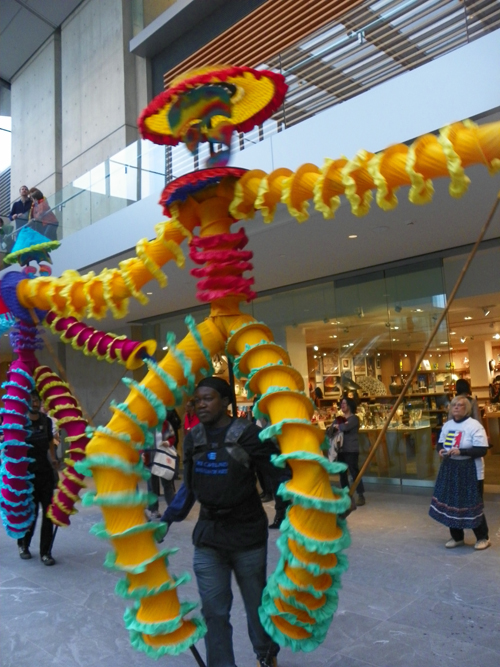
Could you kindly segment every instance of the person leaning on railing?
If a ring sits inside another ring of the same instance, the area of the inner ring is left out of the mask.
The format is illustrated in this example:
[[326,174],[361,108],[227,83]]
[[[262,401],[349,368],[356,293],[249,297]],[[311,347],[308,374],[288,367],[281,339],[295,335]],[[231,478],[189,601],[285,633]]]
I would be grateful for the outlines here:
[[57,233],[58,221],[42,192],[36,188],[31,188],[29,193],[33,201],[30,213],[30,225],[31,227],[51,240],[57,240]]

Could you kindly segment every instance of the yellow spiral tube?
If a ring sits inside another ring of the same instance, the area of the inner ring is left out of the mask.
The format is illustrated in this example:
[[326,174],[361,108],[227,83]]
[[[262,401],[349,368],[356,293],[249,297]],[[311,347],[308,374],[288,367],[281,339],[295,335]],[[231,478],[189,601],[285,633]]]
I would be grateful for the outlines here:
[[125,378],[131,392],[123,403],[110,405],[114,415],[106,427],[97,427],[86,449],[86,460],[75,466],[81,473],[94,476],[96,491],[83,497],[83,504],[101,506],[104,522],[93,527],[92,532],[101,538],[110,540],[114,550],[106,559],[107,566],[125,573],[125,579],[118,583],[116,592],[125,598],[134,600],[134,607],[126,610],[124,617],[134,647],[156,657],[166,654],[175,655],[185,650],[203,636],[206,628],[202,619],[184,617],[196,606],[190,603],[179,603],[177,586],[187,580],[187,574],[175,579],[168,572],[168,556],[176,551],[170,549],[158,550],[157,541],[165,535],[166,525],[146,522],[144,511],[153,498],[136,490],[140,480],[148,477],[141,460],[140,451],[152,444],[150,429],[165,419],[165,406],[180,405],[184,396],[184,389],[189,393],[193,392],[194,381],[201,371],[211,368],[211,356],[223,350],[225,340],[212,322],[208,320],[197,327],[188,317],[189,334],[176,346],[172,338],[169,339],[169,352],[159,364],[146,360],[150,370],[141,384]]
[[59,277],[40,277],[33,279],[20,281],[17,290],[18,301],[25,307],[52,311],[59,316],[73,316],[79,319],[86,317],[100,319],[104,317],[109,309],[115,318],[125,317],[128,309],[128,302],[131,297],[138,299],[144,305],[149,299],[139,290],[153,278],[157,279],[162,287],[166,285],[166,277],[160,269],[167,262],[174,259],[179,267],[184,266],[184,257],[179,246],[185,238],[191,238],[192,226],[187,217],[182,224],[175,219],[156,225],[157,238],[150,242],[145,239],[140,240],[135,248],[138,256],[120,262],[119,267],[111,270],[105,269],[97,276],[92,272],[82,276],[77,271],[71,270],[66,271]]
[[276,437],[282,454],[274,461],[276,465],[289,464],[293,478],[280,488],[281,496],[291,501],[278,543],[281,553],[281,559],[264,592],[260,614],[263,625],[274,640],[295,650],[312,651],[323,641],[336,608],[340,574],[347,568],[347,560],[340,552],[349,545],[349,538],[345,522],[337,517],[351,505],[346,490],[332,490],[328,475],[344,469],[343,464],[329,464],[320,451],[324,436],[318,427],[311,424],[314,406],[305,394],[303,377],[290,364],[287,352],[274,342],[269,327],[252,320],[242,325],[229,337],[226,352],[235,359],[235,375],[249,378],[246,386],[250,395],[260,396],[256,404],[256,413],[266,415],[271,424],[262,434],[263,438]]
[[295,173],[279,168],[268,175],[260,170],[249,171],[236,183],[235,196],[230,207],[231,214],[237,219],[251,218],[260,209],[266,224],[272,221],[276,206],[280,202],[286,205],[291,216],[299,222],[307,220],[310,199],[315,207],[326,219],[333,218],[342,194],[348,199],[353,215],[360,216],[367,215],[375,189],[377,203],[384,211],[397,207],[396,191],[400,186],[410,185],[409,199],[412,204],[425,204],[431,201],[433,194],[432,179],[447,176],[451,179],[449,190],[451,196],[460,197],[466,192],[470,182],[463,169],[475,164],[484,164],[492,175],[500,169],[500,122],[477,126],[469,120],[444,127],[437,136],[430,134],[419,137],[410,145],[396,144],[377,154],[362,150],[353,158],[326,159],[321,169],[313,164],[302,165]]

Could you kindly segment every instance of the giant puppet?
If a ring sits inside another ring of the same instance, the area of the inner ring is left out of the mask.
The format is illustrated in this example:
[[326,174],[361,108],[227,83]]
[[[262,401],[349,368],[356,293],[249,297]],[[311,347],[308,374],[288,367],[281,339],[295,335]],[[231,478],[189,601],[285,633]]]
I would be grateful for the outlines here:
[[[179,601],[178,588],[186,578],[171,576],[167,563],[173,551],[157,545],[166,527],[146,522],[144,512],[149,497],[135,489],[145,474],[139,455],[157,424],[163,421],[166,409],[180,405],[201,375],[211,372],[211,357],[224,351],[233,359],[237,376],[245,378],[249,394],[259,396],[255,409],[272,423],[261,436],[277,438],[281,451],[274,464],[291,466],[293,476],[279,491],[291,503],[277,543],[282,555],[262,597],[261,617],[266,630],[280,644],[296,650],[312,651],[323,641],[336,608],[340,576],[348,564],[342,550],[350,543],[345,521],[338,517],[350,505],[346,492],[330,486],[329,474],[338,472],[343,464],[328,463],[321,453],[323,433],[310,422],[314,407],[304,392],[303,377],[291,366],[287,351],[275,343],[269,326],[240,311],[240,303],[253,299],[252,278],[243,276],[252,270],[244,226],[234,231],[232,226],[260,211],[265,222],[271,222],[277,205],[282,202],[300,223],[307,219],[310,199],[325,218],[332,218],[343,194],[358,217],[367,213],[375,190],[377,204],[386,211],[397,206],[396,189],[408,184],[410,201],[418,205],[432,201],[432,178],[450,175],[450,195],[457,197],[465,193],[469,182],[463,168],[483,163],[492,174],[500,168],[500,123],[478,127],[469,122],[452,124],[437,135],[423,135],[410,145],[397,144],[376,155],[362,150],[353,158],[327,159],[321,168],[307,163],[294,172],[282,167],[270,173],[227,167],[232,133],[249,131],[275,113],[284,99],[287,87],[281,74],[242,67],[210,67],[186,74],[151,102],[138,120],[142,136],[160,144],[175,145],[183,141],[193,153],[203,141],[211,147],[207,167],[174,180],[165,187],[160,200],[167,220],[156,225],[157,239],[138,241],[137,256],[97,275],[67,271],[60,277],[43,276],[28,280],[19,271],[5,274],[0,287],[6,310],[14,316],[18,329],[33,327],[33,319],[47,322],[65,341],[98,354],[149,366],[143,382],[127,381],[131,392],[123,403],[111,405],[112,416],[107,426],[95,428],[86,444],[83,422],[76,455],[80,460],[70,469],[71,495],[55,506],[71,511],[83,474],[93,474],[97,491],[83,499],[102,508],[103,520],[92,531],[113,545],[105,564],[125,574],[115,590],[133,604],[124,614],[133,646],[154,657],[181,652],[194,644],[206,631],[201,618],[191,614],[194,604]],[[141,288],[154,277],[163,286],[167,280],[160,267],[172,259],[183,266],[182,243],[187,240],[191,259],[199,266],[191,272],[198,280],[197,299],[211,304],[210,316],[198,326],[188,317],[188,335],[177,344],[170,335],[168,352],[159,363],[151,359],[152,343],[130,349],[131,341],[114,342],[113,336],[85,328],[82,317],[102,318],[109,307],[115,317],[123,317],[130,297],[147,302]],[[13,398],[4,411],[4,423],[12,417],[11,430],[5,429],[2,501],[2,515],[10,533],[20,534],[28,519],[17,510],[16,497],[28,498],[29,481],[22,476],[28,454],[22,442],[27,390],[34,378],[50,408],[55,409],[53,394],[59,386],[62,419],[81,417],[62,383],[48,369],[25,363],[22,346],[16,348],[21,362],[13,362],[7,384]]]

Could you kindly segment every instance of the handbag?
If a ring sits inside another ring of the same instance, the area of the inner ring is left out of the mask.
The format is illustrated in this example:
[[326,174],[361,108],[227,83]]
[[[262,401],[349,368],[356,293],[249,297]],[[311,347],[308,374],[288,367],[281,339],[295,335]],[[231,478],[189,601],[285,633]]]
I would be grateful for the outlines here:
[[339,431],[335,431],[334,434],[329,436],[329,440],[328,459],[332,462],[337,460],[338,454],[342,448],[343,444],[343,432]]
[[174,446],[170,445],[165,442],[158,445],[154,453],[153,464],[151,468],[151,474],[155,475],[169,481],[174,478],[177,459],[177,452]]

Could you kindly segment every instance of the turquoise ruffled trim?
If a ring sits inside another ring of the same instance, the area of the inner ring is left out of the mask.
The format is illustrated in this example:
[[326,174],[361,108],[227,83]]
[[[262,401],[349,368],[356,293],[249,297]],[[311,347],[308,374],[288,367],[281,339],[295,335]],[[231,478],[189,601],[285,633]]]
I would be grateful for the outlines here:
[[[325,592],[324,596],[325,600],[323,605],[314,610],[310,610],[307,605],[298,601],[294,595],[295,590],[287,589],[291,593],[287,598],[282,594],[276,583],[269,580],[263,595],[262,605],[269,598],[273,600],[279,598],[295,607],[296,609],[305,611],[315,618],[316,622],[321,622],[331,618],[338,606],[338,590],[331,588]],[[273,614],[273,608],[266,603],[266,611],[270,608]]]
[[150,478],[150,472],[146,470],[141,460],[136,464],[130,464],[122,459],[117,457],[100,454],[101,455],[90,456],[83,460],[75,463],[75,469],[81,474],[88,476],[92,476],[92,468],[99,467],[104,467],[118,470],[127,475],[134,475],[146,480]]
[[[136,449],[140,449],[152,447],[154,443],[154,437],[149,427],[148,423],[140,420],[138,418],[128,407],[125,403],[117,403],[112,401],[110,405],[111,410],[119,412],[123,414],[139,427],[144,436],[144,443],[133,442],[128,435],[130,445]],[[145,395],[145,399],[149,402],[148,398]],[[119,440],[118,436],[114,436]],[[114,433],[111,430],[110,433]]]
[[[263,429],[259,435],[260,440],[263,441],[267,439],[270,439],[282,434],[282,429],[284,425],[289,424],[301,424],[306,425],[312,428],[317,428],[312,425],[311,421],[307,419],[297,418],[291,418],[289,419],[285,419],[268,426]],[[260,416],[263,417],[262,413]]]
[[[178,349],[175,343],[176,339],[175,335],[171,331],[166,335],[166,340],[169,351],[182,368],[184,377],[187,383],[181,387],[181,389],[185,395],[190,396],[194,393],[195,385],[195,377],[192,371],[192,363],[191,359],[187,357],[183,351]],[[178,405],[177,401],[175,405]]]
[[279,486],[278,492],[284,500],[291,500],[296,504],[307,509],[316,509],[320,511],[337,514],[341,514],[348,510],[352,502],[348,494],[348,489],[337,489],[341,499],[323,499],[303,494],[288,490],[286,481]]
[[[27,496],[31,497],[34,487],[32,483],[27,480],[35,478],[33,473],[28,476],[24,477],[18,477],[18,479],[24,479],[26,486],[23,490],[18,490],[11,487],[8,482],[3,481],[2,487],[6,489],[11,493],[19,497],[23,496]],[[0,474],[3,476],[6,476],[13,479],[13,476],[8,474],[3,468]],[[20,500],[18,504],[22,504],[26,502],[26,500]],[[3,498],[2,498],[2,502],[10,502]]]
[[[150,371],[156,374],[160,379],[168,388],[172,394],[174,399],[174,405],[178,405],[182,402],[183,396],[182,391],[180,390],[176,381],[171,375],[167,373],[155,362],[146,358],[145,363]],[[166,416],[166,408],[162,401],[160,403],[161,409],[157,409],[156,405],[153,406],[158,416],[158,422],[161,426],[165,420]]]
[[[12,396],[8,394],[4,394],[1,399],[5,402],[6,400],[15,401],[21,403],[27,407],[25,408],[30,408],[30,402],[25,399],[14,396]],[[4,382],[1,386],[3,387],[5,383]]]
[[287,535],[304,547],[309,550],[323,555],[328,554],[337,554],[345,549],[349,546],[351,541],[347,526],[346,521],[337,517],[337,523],[342,531],[342,536],[334,540],[324,540],[319,541],[305,536],[297,531],[291,524],[287,516],[281,524],[281,532]]
[[310,398],[306,396],[304,392],[295,390],[291,390],[287,387],[273,386],[266,391],[256,403],[252,409],[255,418],[258,419],[264,418],[267,419],[268,415],[259,409],[259,405],[264,398],[271,394],[281,392],[285,392],[300,395],[306,397],[310,403],[314,410],[314,404]]
[[[294,652],[313,652],[323,642],[331,622],[331,618],[323,623],[319,623],[313,626],[313,633],[310,638],[302,639],[293,639],[284,634],[274,626],[269,613],[262,605],[259,609],[259,617],[264,628],[274,641],[281,645],[289,648]],[[273,614],[285,617],[285,614],[281,612],[276,612]],[[293,625],[299,625],[296,621]]]
[[[245,344],[244,350],[238,357],[234,359],[233,370],[235,375],[239,380],[247,376],[243,375],[240,369],[240,364],[242,359],[247,352],[252,349],[265,345],[273,345],[277,347],[283,348],[273,341],[262,339],[261,341],[252,345]],[[254,373],[264,367],[264,365],[253,370]],[[255,323],[251,323],[252,325]]]
[[172,549],[163,549],[155,554],[150,558],[138,564],[138,565],[126,567],[121,565],[116,565],[116,552],[108,552],[105,558],[104,565],[108,569],[119,572],[126,572],[134,574],[142,573],[146,570],[148,565],[160,559],[168,557],[172,553]]
[[[162,415],[166,415],[166,409],[162,402],[155,393],[143,385],[130,378],[125,377],[121,380],[128,388],[132,387],[144,397],[147,402],[151,405],[159,417],[158,421],[165,421],[160,419]],[[139,423],[137,419],[136,416],[137,423]]]
[[107,495],[100,496],[95,492],[91,491],[84,494],[82,498],[82,504],[87,507],[95,505],[100,506],[121,506],[130,507],[140,505],[147,506],[156,501],[157,497],[155,494],[145,492],[123,493],[105,494]]
[[208,369],[201,369],[200,373],[205,376],[212,375],[214,371],[210,352],[206,349],[202,342],[201,337],[197,329],[196,324],[192,316],[188,315],[185,319],[185,323],[189,331],[192,335],[203,354],[207,363]]
[[[10,537],[17,538],[23,537],[33,523],[34,503],[32,509],[27,520],[23,522],[14,524],[10,524],[7,517],[6,513],[2,511],[1,513],[2,523],[4,526],[6,532]],[[20,516],[22,515],[17,515],[13,514],[16,516]]]
[[289,535],[285,534],[281,534],[277,541],[277,544],[283,557],[287,560],[292,567],[300,567],[306,570],[316,576],[325,573],[336,576],[345,572],[348,568],[348,560],[346,555],[342,553],[335,554],[337,559],[336,565],[331,568],[325,568],[316,563],[305,563],[295,557],[288,547],[288,541]]
[[290,460],[306,460],[314,462],[320,465],[331,475],[345,471],[348,467],[343,463],[335,462],[331,462],[323,456],[315,454],[311,452],[298,451],[287,454],[278,455],[274,454],[270,456],[271,460],[276,467],[284,468],[287,461]]
[[[2,427],[2,431],[23,431],[27,436],[29,432],[30,434],[30,430],[24,426],[22,426],[19,424],[3,424]],[[24,441],[23,443],[22,443],[26,448],[26,444]]]
[[[31,500],[27,503],[12,503],[2,498],[2,503],[11,507],[16,507],[19,505],[25,505],[25,510],[21,511],[17,511],[9,509],[6,513],[10,516],[17,517],[22,517],[27,516],[31,517],[27,524],[29,527],[33,521],[34,504]],[[12,524],[13,528],[15,526],[22,525],[24,528],[24,523],[20,524]]]
[[124,616],[125,625],[128,630],[133,630],[155,636],[161,634],[165,634],[170,633],[178,629],[181,625],[185,616],[197,607],[197,603],[187,602],[181,603],[180,608],[180,614],[176,617],[168,621],[156,623],[144,623],[137,621],[136,615],[140,605],[139,601],[131,608],[126,609]]
[[9,514],[16,516],[23,516],[29,511],[32,504],[32,494],[26,494],[26,498],[22,500],[16,501],[9,500],[5,498],[2,498],[2,504],[9,507]]
[[187,573],[183,573],[182,575],[178,576],[156,588],[150,589],[144,587],[137,588],[132,591],[129,591],[128,582],[124,579],[120,580],[115,587],[115,593],[121,597],[127,599],[139,600],[147,597],[151,597],[176,588],[190,581],[192,577]]
[[[163,539],[168,531],[168,525],[164,523],[155,523],[149,522],[147,523],[139,524],[119,533],[110,533],[106,528],[104,523],[98,523],[93,525],[90,530],[90,533],[101,539],[106,539],[126,537],[134,534],[138,534],[146,532],[152,532],[156,541],[164,540]],[[178,552],[177,548],[169,550],[172,554]]]
[[258,368],[253,369],[249,375],[246,384],[245,382],[245,387],[247,391],[248,397],[252,398],[256,395],[250,388],[250,382],[254,375],[255,375],[262,370],[266,368],[275,367],[286,367],[290,368],[290,366],[286,365],[282,360],[278,360],[278,362],[272,362]]
[[29,395],[30,391],[30,389],[25,387],[24,385],[19,384],[13,380],[8,380],[10,381],[5,381],[1,386],[2,388],[15,387],[22,390],[24,392]]
[[5,408],[1,408],[0,410],[0,414],[10,414],[18,416],[24,416],[22,412],[21,414],[18,410],[9,410]]
[[15,373],[20,375],[27,379],[29,383],[31,388],[35,388],[35,384],[32,376],[21,368],[16,368],[12,369],[9,369],[9,373]]
[[206,633],[207,629],[204,620],[197,618],[188,619],[195,625],[196,629],[190,637],[176,645],[166,645],[158,648],[154,648],[144,642],[142,634],[135,630],[130,630],[130,640],[133,648],[137,650],[145,653],[151,658],[158,659],[166,655],[176,656],[184,652],[201,639]]

